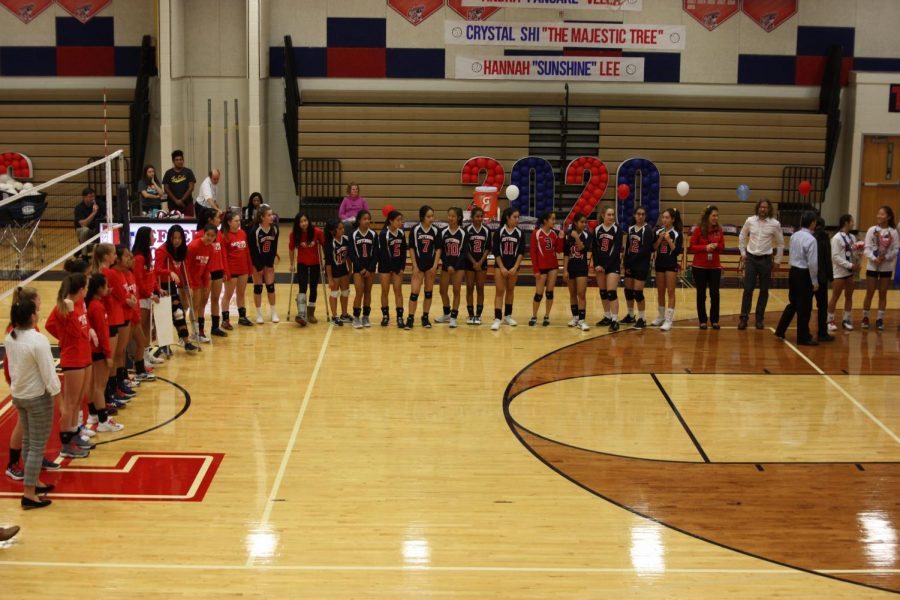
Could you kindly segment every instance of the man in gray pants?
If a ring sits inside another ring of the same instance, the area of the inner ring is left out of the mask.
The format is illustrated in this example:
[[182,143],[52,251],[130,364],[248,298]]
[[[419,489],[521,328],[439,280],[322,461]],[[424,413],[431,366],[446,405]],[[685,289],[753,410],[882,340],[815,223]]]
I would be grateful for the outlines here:
[[748,218],[743,225],[739,239],[739,247],[744,275],[743,286],[744,288],[738,329],[743,330],[747,328],[752,302],[753,291],[758,279],[760,290],[756,308],[756,329],[764,329],[764,317],[768,299],[769,286],[773,271],[779,268],[784,253],[784,239],[780,223],[771,216],[771,202],[767,199],[763,199],[756,203],[755,215]]

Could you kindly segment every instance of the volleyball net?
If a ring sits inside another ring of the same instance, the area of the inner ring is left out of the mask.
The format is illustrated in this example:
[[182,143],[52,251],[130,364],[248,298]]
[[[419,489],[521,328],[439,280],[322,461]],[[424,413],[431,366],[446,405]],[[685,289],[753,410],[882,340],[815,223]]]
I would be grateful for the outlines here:
[[125,160],[121,149],[109,155],[40,184],[31,184],[15,180],[16,169],[0,165],[0,301],[11,294],[16,287],[26,285],[50,271],[61,269],[67,259],[97,243],[102,233],[118,228],[115,222],[117,191],[113,183],[124,181]]

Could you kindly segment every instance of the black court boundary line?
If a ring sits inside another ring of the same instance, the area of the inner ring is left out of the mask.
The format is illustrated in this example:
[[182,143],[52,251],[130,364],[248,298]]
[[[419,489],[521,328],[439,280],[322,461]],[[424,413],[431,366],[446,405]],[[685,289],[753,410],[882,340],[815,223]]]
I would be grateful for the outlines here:
[[[617,502],[590,488],[561,471],[539,454],[522,438],[516,428],[520,428],[538,437],[554,443],[561,443],[534,432],[518,423],[511,415],[509,408],[513,400],[519,395],[533,388],[527,388],[511,396],[510,392],[514,384],[527,370],[540,361],[566,348],[588,342],[596,338],[592,337],[554,350],[533,360],[524,366],[510,381],[504,391],[502,409],[504,417],[510,430],[524,448],[548,468],[579,488],[617,507],[677,532],[721,548],[786,568],[841,582],[900,595],[900,590],[894,590],[871,584],[844,579],[834,574],[820,572],[789,564],[721,543],[670,524]],[[654,460],[634,457],[626,457],[592,450],[584,449],[591,452],[635,460]],[[802,464],[855,464],[853,463],[798,463]],[[690,461],[657,461],[661,462],[692,462]],[[562,443],[562,445],[574,448],[578,447]],[[771,463],[775,464],[799,464],[797,463]],[[757,464],[752,462],[739,464]],[[894,464],[892,461],[885,464]]]
[[169,384],[181,391],[184,396],[184,403],[180,411],[168,419],[160,423],[142,431],[126,435],[113,439],[99,442],[94,445],[98,447],[102,445],[110,444],[141,436],[162,428],[174,422],[185,414],[189,409],[191,405],[191,397],[188,391],[183,387],[173,381],[157,376],[157,381],[161,381]]
[[649,374],[672,410],[703,460],[706,463],[710,463],[711,461],[696,437],[678,409],[662,384],[654,372]]

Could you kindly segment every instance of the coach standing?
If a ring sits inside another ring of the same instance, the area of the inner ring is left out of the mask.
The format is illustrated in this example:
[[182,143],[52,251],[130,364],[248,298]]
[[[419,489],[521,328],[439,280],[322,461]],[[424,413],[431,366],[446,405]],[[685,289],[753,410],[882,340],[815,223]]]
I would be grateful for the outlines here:
[[[756,203],[755,215],[748,218],[742,228],[739,239],[739,248],[744,269],[743,295],[738,329],[743,330],[747,328],[752,301],[753,291],[758,277],[759,280],[759,293],[756,309],[756,329],[764,329],[764,317],[768,299],[768,294],[773,268],[777,271],[783,256],[784,248],[784,239],[780,223],[770,216],[771,205],[769,200],[763,199]],[[773,252],[777,243],[777,251],[773,264]]]
[[812,309],[813,294],[819,289],[818,271],[819,267],[817,241],[814,235],[817,219],[816,212],[804,211],[801,216],[801,228],[791,236],[789,286],[789,303],[785,308],[775,333],[777,337],[784,339],[788,327],[796,314],[797,318],[797,345],[815,346],[819,343],[811,336],[809,325]]

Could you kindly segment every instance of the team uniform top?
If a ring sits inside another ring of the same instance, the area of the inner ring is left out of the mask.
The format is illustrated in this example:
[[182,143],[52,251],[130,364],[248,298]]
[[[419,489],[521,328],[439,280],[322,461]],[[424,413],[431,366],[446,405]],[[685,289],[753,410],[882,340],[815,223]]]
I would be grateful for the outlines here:
[[[221,231],[217,231],[215,239],[211,245],[212,251],[210,258],[210,265],[209,269],[210,273],[214,273],[221,272],[223,275],[228,273],[224,257],[224,236]],[[202,232],[198,232],[201,236],[202,236]]]
[[467,270],[474,270],[473,262],[480,262],[491,247],[492,233],[483,225],[477,229],[473,225],[469,225],[465,230],[466,238],[466,247],[467,259],[466,266]]
[[[668,244],[663,241],[659,246],[656,253],[655,267],[657,271],[678,271],[678,257],[683,253],[683,234],[672,229],[666,233],[675,243],[674,248],[670,248]],[[664,230],[661,228],[656,231],[657,236]]]
[[441,257],[443,269],[447,269],[452,268],[456,270],[464,270],[467,263],[465,239],[466,235],[462,227],[457,227],[456,232],[451,232],[450,227],[441,230],[441,239],[440,246],[442,250]]
[[252,229],[250,233],[250,249],[252,261],[254,266],[257,271],[262,270],[263,267],[273,268],[277,251],[279,232],[278,227],[272,223],[268,231],[264,230],[261,225]]
[[108,359],[112,357],[109,336],[109,327],[106,309],[100,297],[93,298],[88,306],[87,313],[88,320],[90,327],[94,330],[98,340],[96,345],[91,340],[91,350],[92,354],[103,354]]
[[583,230],[578,236],[580,239],[583,247],[579,250],[571,234],[565,237],[564,244],[564,255],[568,257],[567,271],[570,277],[586,277],[588,273],[588,254],[592,246],[591,241],[591,235],[587,230]]
[[294,236],[293,229],[289,234],[289,250],[297,252],[296,259],[297,264],[308,266],[320,266],[320,258],[318,248],[320,246],[324,247],[325,243],[322,230],[311,225],[309,226],[313,228],[312,241],[302,241],[298,244]]
[[237,232],[229,232],[223,235],[223,247],[225,259],[226,271],[231,276],[250,275],[254,270],[250,254],[246,231],[239,228]]
[[515,265],[518,257],[523,256],[525,252],[524,233],[517,227],[509,232],[504,224],[494,235],[493,244],[493,253],[495,257],[495,264],[502,264],[507,270],[512,269]]
[[149,299],[153,294],[158,292],[158,287],[152,266],[148,262],[143,255],[139,253],[134,253],[134,265],[132,270],[137,284],[137,297],[140,299]]
[[64,316],[60,315],[58,307],[54,306],[46,323],[46,331],[59,340],[60,356],[60,368],[83,368],[91,364],[91,351],[90,328],[85,303],[81,300],[74,303],[74,308]]
[[645,279],[649,273],[651,260],[653,253],[653,247],[655,240],[652,228],[646,223],[640,227],[633,225],[627,230],[626,244],[623,262],[627,275],[632,275],[638,279]]
[[842,279],[851,276],[853,273],[852,269],[859,261],[858,243],[856,237],[851,233],[847,233],[840,231],[831,238],[831,252],[834,276],[834,279]]
[[[123,272],[126,282],[126,289],[129,296],[134,296],[135,300],[139,300],[139,289],[136,276],[131,270]],[[126,321],[139,324],[141,320],[140,306],[139,302],[136,302],[131,308],[124,304],[123,309]]]
[[187,267],[188,285],[193,288],[202,288],[209,287],[212,259],[214,251],[213,244],[205,245],[201,236],[196,236],[189,245],[187,251]]
[[621,266],[622,237],[620,228],[615,224],[608,228],[604,224],[600,224],[594,230],[592,254],[594,266],[603,268],[606,273],[619,273]]
[[124,308],[128,297],[127,283],[123,274],[115,269],[111,268],[104,268],[101,273],[106,277],[108,286],[109,292],[103,299],[104,304],[107,310],[108,319],[111,326],[119,326],[125,323],[125,312]]
[[542,228],[536,228],[533,232],[531,237],[530,250],[533,272],[536,274],[559,268],[559,266],[557,254],[562,251],[562,240],[558,233],[551,229],[549,233],[545,232]]
[[408,247],[405,235],[399,227],[395,233],[391,233],[390,228],[386,227],[379,233],[379,242],[378,246],[379,254],[379,262],[378,269],[380,273],[402,273],[405,269],[406,258]]
[[[867,272],[882,272],[893,273],[896,258],[900,249],[900,241],[897,229],[889,227],[884,228],[874,225],[867,231],[865,239],[865,255],[868,260]],[[876,265],[874,261],[879,255],[885,259],[880,265]]]
[[419,270],[424,271],[431,270],[435,265],[436,253],[440,248],[441,239],[439,231],[433,225],[426,229],[420,223],[411,231],[409,245],[413,250],[415,262]]
[[371,273],[375,272],[377,268],[378,256],[378,237],[374,230],[370,229],[364,233],[361,230],[357,229],[352,233],[351,238],[353,253],[352,260],[356,273],[365,270]]
[[156,249],[154,264],[154,272],[161,283],[169,283],[172,279],[173,274],[179,278],[179,285],[183,285],[184,281],[183,265],[183,261],[177,261],[169,254],[165,243]]
[[325,264],[332,267],[331,279],[335,279],[349,274],[349,262],[351,258],[351,252],[350,243],[347,236],[343,236],[339,239],[334,239],[325,245]]

